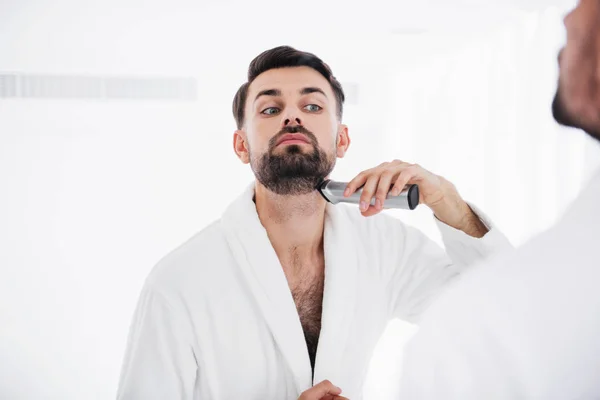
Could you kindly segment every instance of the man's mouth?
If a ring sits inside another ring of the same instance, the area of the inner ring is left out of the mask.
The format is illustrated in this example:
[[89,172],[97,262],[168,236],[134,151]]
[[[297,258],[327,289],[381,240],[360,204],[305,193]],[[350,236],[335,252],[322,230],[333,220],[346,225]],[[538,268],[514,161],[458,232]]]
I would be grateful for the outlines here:
[[310,144],[310,142],[307,137],[301,134],[287,134],[283,136],[282,136],[277,143],[277,146],[281,145],[302,144]]

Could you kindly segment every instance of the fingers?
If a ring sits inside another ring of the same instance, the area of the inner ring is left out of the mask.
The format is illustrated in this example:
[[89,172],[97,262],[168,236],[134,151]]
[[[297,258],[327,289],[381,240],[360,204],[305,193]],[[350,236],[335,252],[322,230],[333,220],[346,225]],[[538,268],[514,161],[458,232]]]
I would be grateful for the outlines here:
[[370,206],[365,212],[361,212],[361,214],[365,217],[369,217],[377,214],[381,211],[379,210],[377,210],[374,206]]
[[392,185],[392,181],[395,177],[395,172],[392,168],[384,171],[381,175],[375,195],[376,198],[375,207],[377,211],[381,211],[383,208],[386,199]]
[[[404,163],[400,161],[389,163],[384,163],[374,169],[365,172],[366,176],[360,180],[367,178],[362,189],[360,201],[360,209],[364,216],[370,216],[382,211],[393,180],[396,178],[399,168],[402,168]],[[371,201],[375,197],[375,203],[371,207]]]
[[325,396],[330,396],[332,399],[337,397],[331,397],[341,394],[341,389],[334,385],[328,380],[325,380],[307,390],[301,394],[299,400],[320,400],[323,398],[328,398]]
[[[365,216],[372,216],[382,211],[385,205],[385,201],[388,195],[398,196],[409,182],[420,179],[422,169],[418,165],[414,165],[398,160],[393,160],[395,161],[383,163],[377,167],[363,171],[347,184],[344,194],[347,197],[362,188],[359,204],[360,211]],[[370,204],[373,198],[375,198],[374,206]]]
[[360,200],[360,204],[359,206],[362,213],[366,212],[370,206],[371,199],[372,199],[377,189],[380,178],[379,174],[372,174],[367,180],[362,189]]
[[417,177],[418,173],[418,166],[414,165],[415,166],[411,166],[404,168],[406,169],[401,170],[393,185],[394,186],[391,192],[392,196],[398,196],[404,189],[407,184],[412,181]]
[[344,192],[344,196],[347,197],[357,191],[360,187],[364,185],[370,175],[372,170],[367,170],[360,173],[353,179],[348,183],[346,188]]
[[314,386],[309,390],[314,390],[316,394],[321,396],[319,398],[324,396],[328,394],[335,395],[341,394],[342,390],[338,387],[334,385],[328,380],[325,380]]

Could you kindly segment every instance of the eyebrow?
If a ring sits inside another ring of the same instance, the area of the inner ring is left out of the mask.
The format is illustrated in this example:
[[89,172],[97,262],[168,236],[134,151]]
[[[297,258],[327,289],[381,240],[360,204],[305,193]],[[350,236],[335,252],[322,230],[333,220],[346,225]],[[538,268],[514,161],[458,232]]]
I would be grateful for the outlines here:
[[317,87],[306,87],[301,90],[300,94],[303,95],[314,93],[320,93],[327,98],[327,96],[323,90]]
[[[262,96],[269,96],[280,97],[283,95],[279,89],[266,89],[268,90],[263,90],[259,92],[255,98],[254,103]],[[305,95],[313,93],[320,93],[327,98],[327,96],[323,90],[317,87],[307,87],[300,90],[300,95]]]

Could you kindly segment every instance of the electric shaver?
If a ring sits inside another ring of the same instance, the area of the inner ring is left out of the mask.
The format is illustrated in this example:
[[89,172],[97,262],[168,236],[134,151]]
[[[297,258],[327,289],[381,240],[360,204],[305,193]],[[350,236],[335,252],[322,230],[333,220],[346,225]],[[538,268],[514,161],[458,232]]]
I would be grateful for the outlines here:
[[[360,204],[360,197],[362,193],[362,188],[346,198],[343,194],[348,182],[340,182],[329,180],[325,180],[318,185],[317,189],[326,200],[333,204],[343,203]],[[399,209],[414,210],[419,203],[419,192],[418,185],[412,184],[397,196],[388,194],[384,203],[384,209],[394,208]],[[376,199],[373,197],[370,204],[374,206]]]

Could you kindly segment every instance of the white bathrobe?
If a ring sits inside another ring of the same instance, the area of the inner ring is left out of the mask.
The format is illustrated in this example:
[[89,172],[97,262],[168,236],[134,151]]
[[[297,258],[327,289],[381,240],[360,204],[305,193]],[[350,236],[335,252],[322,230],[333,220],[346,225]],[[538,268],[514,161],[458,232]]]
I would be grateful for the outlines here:
[[[148,277],[140,297],[130,330],[118,393],[118,399],[262,399],[297,399],[299,394],[312,386],[311,367],[303,331],[287,281],[278,258],[258,217],[253,199],[254,189],[253,184],[229,206],[222,217],[161,260]],[[386,214],[365,218],[355,206],[327,204],[324,234],[325,270],[322,323],[314,374],[314,384],[327,378],[342,389],[344,395],[353,400],[362,398],[362,388],[373,349],[388,321],[395,317],[414,322],[443,286],[470,265],[494,253],[512,247],[507,240],[480,211],[471,206],[490,230],[482,239],[476,239],[437,221],[448,253],[419,231]]]
[[446,291],[423,316],[419,331],[406,348],[400,398],[414,400],[496,400],[576,400],[600,399],[600,169],[556,225],[513,252],[509,252],[478,267]]

